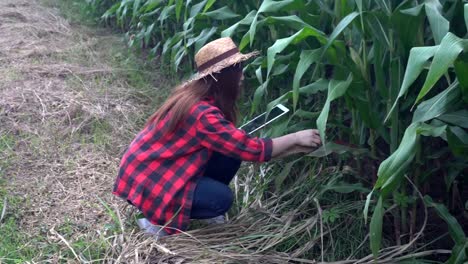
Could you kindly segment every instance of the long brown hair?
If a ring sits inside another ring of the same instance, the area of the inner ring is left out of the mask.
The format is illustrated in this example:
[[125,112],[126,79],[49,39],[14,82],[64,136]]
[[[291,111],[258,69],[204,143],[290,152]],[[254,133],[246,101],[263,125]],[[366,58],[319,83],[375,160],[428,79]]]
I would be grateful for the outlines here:
[[171,113],[172,117],[168,122],[167,132],[171,132],[175,130],[178,125],[186,118],[190,109],[194,104],[203,99],[209,97],[213,98],[216,106],[220,109],[228,120],[234,123],[237,121],[237,100],[240,94],[240,80],[242,76],[242,67],[240,63],[226,68],[219,72],[201,79],[177,86],[165,102],[147,121],[147,125],[161,121],[167,114]]

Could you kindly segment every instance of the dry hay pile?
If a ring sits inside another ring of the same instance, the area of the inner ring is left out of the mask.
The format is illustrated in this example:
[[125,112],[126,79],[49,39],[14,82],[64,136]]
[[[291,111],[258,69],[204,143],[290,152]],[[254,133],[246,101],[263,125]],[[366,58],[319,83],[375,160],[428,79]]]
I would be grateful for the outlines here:
[[[345,259],[333,262],[323,261],[326,257],[335,255],[333,244],[335,231],[344,230],[356,224],[354,216],[346,219],[331,226],[323,222],[323,209],[316,198],[320,188],[310,190],[309,194],[301,198],[301,203],[293,206],[291,203],[295,200],[298,193],[303,193],[302,186],[287,190],[279,196],[274,196],[261,202],[259,196],[249,197],[254,199],[249,208],[245,208],[226,224],[208,226],[177,235],[157,239],[149,238],[144,240],[139,236],[123,236],[120,251],[119,260],[128,263],[268,263],[333,263],[337,264],[358,263],[364,264],[379,263],[396,263],[407,260],[409,264],[415,258],[423,257],[436,254],[450,254],[448,250],[424,250],[424,246],[417,248],[417,240],[422,235],[423,227],[414,239],[407,244],[380,249],[379,257],[375,259],[372,254],[366,256],[356,257],[355,253],[351,254]],[[362,208],[363,204],[359,202],[349,202],[342,205],[343,211],[352,212]],[[356,250],[363,247],[368,247],[368,235]],[[315,176],[323,179],[324,185],[329,171]],[[317,208],[311,209],[310,204],[315,204]],[[254,176],[247,173],[247,178]]]

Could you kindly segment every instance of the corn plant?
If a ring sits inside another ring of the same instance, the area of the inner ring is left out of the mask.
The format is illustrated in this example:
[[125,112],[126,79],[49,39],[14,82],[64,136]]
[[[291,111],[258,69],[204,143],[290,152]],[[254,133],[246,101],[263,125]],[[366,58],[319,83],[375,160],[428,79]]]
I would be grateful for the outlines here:
[[[290,118],[263,133],[270,136],[307,127],[317,126],[325,146],[308,156],[290,161],[283,165],[275,184],[277,190],[295,182],[287,179],[288,172],[297,164],[312,170],[317,161],[326,164],[354,164],[364,179],[371,181],[373,185],[363,210],[365,220],[371,208],[372,214],[369,226],[371,251],[377,257],[382,243],[384,214],[390,214],[393,221],[394,241],[398,244],[408,243],[419,237],[416,230],[418,215],[418,189],[439,174],[443,174],[447,192],[456,192],[454,184],[467,169],[468,149],[468,37],[468,4],[460,0],[377,0],[332,1],[328,0],[307,1],[299,0],[228,1],[224,0],[118,0],[101,16],[108,21],[113,21],[127,32],[130,46],[147,48],[187,76],[194,65],[192,59],[195,52],[208,41],[218,37],[230,36],[238,43],[241,50],[260,50],[263,55],[246,65],[245,70],[253,96],[247,97],[244,106],[246,116],[270,109],[279,102],[289,103],[294,111]],[[455,245],[449,263],[461,263],[466,255],[466,237],[460,225],[443,204],[434,203],[426,196],[420,203],[435,209],[447,223]],[[347,185],[352,190],[363,190]]]

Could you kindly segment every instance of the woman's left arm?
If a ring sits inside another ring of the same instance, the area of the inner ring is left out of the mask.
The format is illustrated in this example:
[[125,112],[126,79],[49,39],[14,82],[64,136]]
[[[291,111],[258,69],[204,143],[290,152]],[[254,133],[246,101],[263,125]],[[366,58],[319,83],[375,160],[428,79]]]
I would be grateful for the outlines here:
[[272,139],[254,137],[239,129],[231,122],[227,120],[219,109],[211,106],[208,110],[204,111],[198,119],[195,127],[196,131],[196,137],[200,144],[205,147],[214,151],[222,153],[224,155],[246,161],[253,161],[262,162],[270,160],[272,156],[272,147],[273,143]]
[[213,107],[202,114],[199,119],[196,126],[197,134],[197,138],[203,146],[228,156],[247,161],[267,161],[273,158],[284,157],[296,153],[307,152],[320,145],[321,143],[318,131],[315,129],[309,129],[300,131],[283,136],[271,139],[267,138],[259,138],[249,135],[244,131],[236,128],[232,122],[226,120],[220,110]]
[[293,154],[300,153],[309,152],[313,150],[317,147],[321,145],[321,142],[318,130],[314,129],[308,129],[285,135],[281,137],[273,138],[273,143],[272,158],[280,158],[288,156]]

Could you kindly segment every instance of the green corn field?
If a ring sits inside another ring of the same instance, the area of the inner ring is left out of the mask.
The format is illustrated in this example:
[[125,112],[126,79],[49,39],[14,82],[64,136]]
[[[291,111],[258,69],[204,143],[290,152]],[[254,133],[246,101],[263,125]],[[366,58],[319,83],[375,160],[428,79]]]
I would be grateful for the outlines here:
[[[449,263],[465,263],[468,252],[468,200],[468,2],[460,0],[349,0],[241,0],[237,1],[215,0],[86,0],[87,10],[104,24],[124,31],[129,46],[149,53],[149,58],[170,66],[174,74],[186,80],[194,73],[194,55],[207,41],[226,36],[233,38],[242,52],[257,50],[262,55],[244,65],[246,78],[245,91],[240,105],[243,121],[280,103],[290,106],[292,113],[263,132],[262,136],[276,136],[306,128],[318,128],[325,145],[307,156],[278,161],[266,168],[255,167],[258,174],[251,183],[250,189],[261,190],[255,199],[266,200],[273,195],[279,195],[297,186],[304,186],[298,195],[289,197],[290,207],[299,206],[306,216],[310,208],[317,209],[317,202],[312,200],[303,205],[309,187],[315,190],[314,174],[331,178],[321,190],[323,219],[331,230],[343,222],[347,214],[352,214],[363,223],[361,232],[347,234],[366,241],[360,253],[371,252],[375,258],[382,257],[382,248],[400,245],[423,248],[445,233],[449,233],[426,248],[436,248],[441,244],[452,252],[443,260]],[[290,248],[286,242],[275,247],[287,253],[294,248],[294,243],[308,243],[297,234]],[[239,193],[246,207],[252,199],[245,187]],[[359,249],[336,245],[336,249],[348,253]],[[300,257],[313,258],[303,252]],[[266,178],[261,175],[266,170]]]

